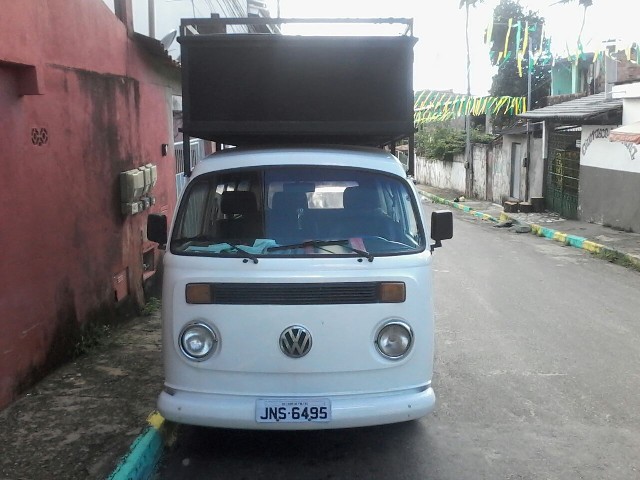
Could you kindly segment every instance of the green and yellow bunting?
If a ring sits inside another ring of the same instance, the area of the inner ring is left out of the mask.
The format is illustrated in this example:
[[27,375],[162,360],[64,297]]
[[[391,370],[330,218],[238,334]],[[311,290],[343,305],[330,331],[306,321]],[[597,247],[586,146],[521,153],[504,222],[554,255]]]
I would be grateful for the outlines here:
[[433,122],[441,122],[468,115],[478,116],[488,113],[518,115],[527,111],[526,97],[512,97],[508,96],[498,97],[485,96],[478,97],[425,90],[416,92],[414,106],[414,120],[417,125]]
[[[612,47],[608,47],[602,44],[589,52],[585,51],[585,45],[578,39],[575,47],[571,48],[566,43],[566,56],[559,56],[551,53],[551,38],[547,36],[544,23],[536,24],[531,24],[527,21],[510,18],[500,21],[507,23],[503,39],[496,36],[496,25],[505,25],[505,23],[495,23],[493,18],[485,30],[484,42],[491,47],[489,54],[493,65],[501,66],[514,57],[516,58],[516,68],[520,77],[524,77],[527,67],[532,73],[537,65],[544,66],[553,65],[558,61],[566,58],[577,65],[580,61],[594,63],[600,58],[609,57],[618,61],[622,59],[635,64],[640,64],[640,46],[637,42],[627,43],[623,41]],[[529,46],[537,42],[537,50],[529,52]],[[533,34],[540,29],[540,35],[534,35],[538,41],[534,43]],[[592,58],[589,53],[594,53]]]

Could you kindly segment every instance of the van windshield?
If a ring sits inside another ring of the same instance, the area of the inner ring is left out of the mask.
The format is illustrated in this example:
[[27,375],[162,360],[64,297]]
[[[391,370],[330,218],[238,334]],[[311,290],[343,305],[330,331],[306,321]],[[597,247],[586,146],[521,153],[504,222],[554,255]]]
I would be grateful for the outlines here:
[[170,246],[174,254],[209,256],[238,256],[254,260],[264,256],[353,255],[371,258],[376,255],[414,253],[425,249],[425,235],[413,196],[405,182],[390,175],[357,169],[322,167],[256,167],[201,175],[189,183],[180,207]]

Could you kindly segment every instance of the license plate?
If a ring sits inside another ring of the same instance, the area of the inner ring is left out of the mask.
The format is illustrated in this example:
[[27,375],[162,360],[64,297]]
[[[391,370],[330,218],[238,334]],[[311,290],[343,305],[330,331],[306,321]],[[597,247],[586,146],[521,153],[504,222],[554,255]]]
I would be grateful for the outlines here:
[[257,423],[294,423],[317,422],[331,422],[331,404],[329,398],[280,398],[278,399],[258,399],[256,402],[255,418]]

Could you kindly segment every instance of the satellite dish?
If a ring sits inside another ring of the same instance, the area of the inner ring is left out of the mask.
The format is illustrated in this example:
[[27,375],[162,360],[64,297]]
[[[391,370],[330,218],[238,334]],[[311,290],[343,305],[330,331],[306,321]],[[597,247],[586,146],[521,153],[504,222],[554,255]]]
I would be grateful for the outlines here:
[[168,50],[170,46],[173,42],[175,39],[177,35],[177,30],[175,29],[171,31],[160,40],[165,50]]

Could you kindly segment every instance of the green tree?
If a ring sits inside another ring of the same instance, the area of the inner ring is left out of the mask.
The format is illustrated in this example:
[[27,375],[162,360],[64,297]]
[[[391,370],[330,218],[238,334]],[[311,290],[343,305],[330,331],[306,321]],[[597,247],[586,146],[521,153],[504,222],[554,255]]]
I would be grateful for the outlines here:
[[[493,17],[493,27],[491,36],[492,46],[491,52],[493,64],[498,66],[498,70],[493,79],[490,91],[492,96],[512,96],[516,97],[527,96],[529,92],[528,77],[528,68],[531,68],[531,104],[526,107],[532,109],[538,107],[542,99],[549,95],[551,79],[549,40],[543,37],[545,19],[536,12],[530,10],[525,12],[518,0],[501,0],[494,10]],[[514,120],[511,116],[497,115],[493,124],[499,127],[510,123]]]

